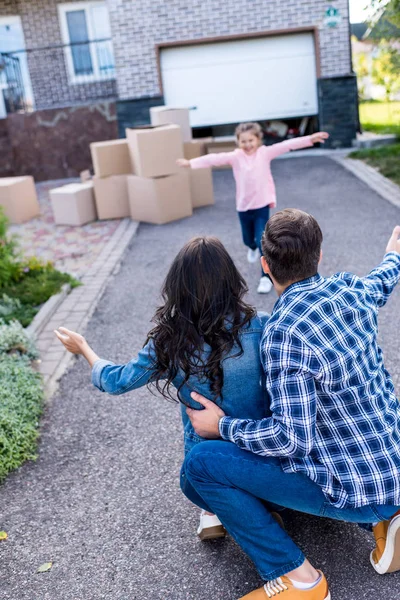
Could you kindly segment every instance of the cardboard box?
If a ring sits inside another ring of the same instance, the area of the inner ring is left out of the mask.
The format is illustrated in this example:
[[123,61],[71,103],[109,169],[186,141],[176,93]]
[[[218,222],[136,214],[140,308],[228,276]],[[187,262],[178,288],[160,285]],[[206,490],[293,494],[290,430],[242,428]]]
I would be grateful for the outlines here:
[[111,219],[129,217],[130,213],[127,180],[128,175],[116,175],[105,178],[93,177],[95,200],[98,217],[100,219]]
[[128,176],[128,184],[131,218],[138,221],[142,221],[155,224],[162,224],[193,215],[190,193],[189,173],[185,172],[180,172],[175,174],[167,176],[154,178],[145,178],[137,176]]
[[105,177],[113,175],[128,174],[133,172],[129,152],[128,143],[126,139],[113,140],[100,142],[95,142],[90,144],[90,148],[93,164],[94,172],[97,177]]
[[213,191],[212,168],[203,168],[201,169],[189,169],[190,179],[190,186],[192,203],[192,207],[194,208],[211,205],[215,204]]
[[202,156],[207,153],[207,143],[212,143],[212,138],[201,138],[195,139],[184,143],[184,158],[188,160]]
[[152,125],[175,124],[181,126],[182,138],[184,142],[189,142],[192,138],[192,133],[190,123],[189,109],[185,108],[177,108],[166,106],[158,106],[150,108],[150,117]]
[[40,209],[38,201],[33,177],[29,176],[24,176],[20,177],[16,177],[0,178],[0,206],[4,208],[4,213],[11,223],[16,224],[26,222],[39,215]]
[[94,199],[93,188],[93,182],[89,181],[84,183],[72,183],[49,191],[55,223],[61,225],[80,226],[95,220],[97,217]]
[[126,132],[134,174],[141,177],[158,177],[177,173],[179,168],[176,163],[177,158],[183,158],[183,145],[181,131],[179,125],[164,125],[160,126],[147,126],[134,129],[126,129]]

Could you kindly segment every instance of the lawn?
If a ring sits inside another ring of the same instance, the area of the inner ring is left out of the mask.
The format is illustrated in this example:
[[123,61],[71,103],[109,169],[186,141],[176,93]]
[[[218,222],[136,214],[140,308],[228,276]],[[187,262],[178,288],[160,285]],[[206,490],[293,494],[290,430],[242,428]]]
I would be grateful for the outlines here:
[[363,160],[368,164],[377,169],[381,174],[395,182],[396,184],[400,185],[400,143],[396,144],[375,148],[359,150],[351,153],[349,157]]
[[378,133],[392,133],[397,134],[400,138],[400,102],[378,102],[362,102],[359,107],[360,115],[360,120],[363,130]]

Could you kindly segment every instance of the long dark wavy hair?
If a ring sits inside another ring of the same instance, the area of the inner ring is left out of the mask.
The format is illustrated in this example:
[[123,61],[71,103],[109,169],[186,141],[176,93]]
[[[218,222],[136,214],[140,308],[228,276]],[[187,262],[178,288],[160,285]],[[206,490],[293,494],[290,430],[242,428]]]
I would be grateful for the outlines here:
[[171,388],[178,371],[183,372],[184,378],[178,389],[178,398],[182,401],[179,392],[190,376],[197,376],[201,381],[208,380],[215,399],[222,396],[223,378],[222,360],[232,349],[234,345],[238,346],[237,357],[244,353],[238,334],[256,314],[255,309],[243,301],[243,297],[248,290],[246,283],[222,243],[216,237],[194,237],[180,251],[174,260],[166,277],[162,290],[163,305],[157,309],[152,320],[155,325],[148,335],[148,340],[153,342],[155,350],[155,374],[152,379],[158,391],[166,398],[175,400]]

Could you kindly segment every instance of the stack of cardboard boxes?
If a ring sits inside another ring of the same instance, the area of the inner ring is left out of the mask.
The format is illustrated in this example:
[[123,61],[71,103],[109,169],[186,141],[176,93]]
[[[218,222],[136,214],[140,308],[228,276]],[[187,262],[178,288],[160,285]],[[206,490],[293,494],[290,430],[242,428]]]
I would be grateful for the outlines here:
[[[168,123],[178,124],[181,128],[182,133],[184,158],[188,160],[201,156],[207,153],[207,143],[211,142],[212,138],[193,139],[189,116],[189,110],[184,108],[174,108],[166,106],[159,106],[150,109],[150,116],[152,125],[158,125]],[[193,208],[214,204],[212,177],[212,172],[210,167],[203,169],[189,169],[189,176],[190,190]]]
[[94,179],[52,190],[50,193],[56,224],[81,225],[97,218],[108,219],[130,217],[135,220],[158,224],[162,224],[192,215],[193,207],[214,204],[211,169],[192,170],[178,167],[177,160],[184,157],[193,158],[206,153],[206,140],[192,140],[188,109],[174,109],[162,106],[151,109],[151,125],[126,130],[126,139],[97,142],[90,144],[94,173]]
[[162,224],[192,215],[192,209],[189,179],[187,172],[177,166],[177,160],[183,157],[183,143],[180,125],[170,124],[169,125],[149,126],[126,130],[127,139],[134,175],[128,175],[128,188],[130,208],[131,219],[157,224]]

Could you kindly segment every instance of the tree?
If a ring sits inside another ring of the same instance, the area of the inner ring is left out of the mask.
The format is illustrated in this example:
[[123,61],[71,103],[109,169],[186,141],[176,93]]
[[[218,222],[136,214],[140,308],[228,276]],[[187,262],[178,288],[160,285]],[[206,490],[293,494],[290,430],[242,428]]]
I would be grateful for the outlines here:
[[360,99],[365,99],[365,78],[370,75],[370,71],[367,55],[363,52],[358,54],[354,55],[354,69],[356,73],[357,77],[357,82],[359,95]]
[[385,91],[386,99],[389,102],[396,91],[400,90],[400,55],[398,51],[385,41],[380,44],[378,55],[373,59],[372,76],[375,83],[384,87]]
[[[400,29],[400,0],[370,0],[373,9],[375,14],[373,20],[375,23],[380,16],[384,16],[385,21],[386,21],[390,24],[395,26],[392,32],[392,38],[400,38]],[[397,28],[397,32],[395,31]]]

